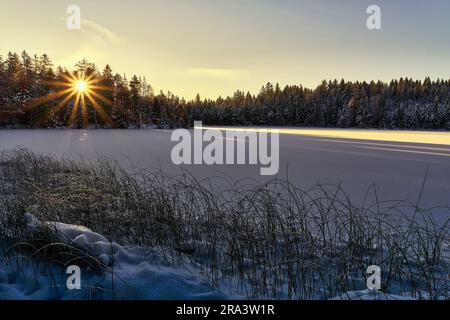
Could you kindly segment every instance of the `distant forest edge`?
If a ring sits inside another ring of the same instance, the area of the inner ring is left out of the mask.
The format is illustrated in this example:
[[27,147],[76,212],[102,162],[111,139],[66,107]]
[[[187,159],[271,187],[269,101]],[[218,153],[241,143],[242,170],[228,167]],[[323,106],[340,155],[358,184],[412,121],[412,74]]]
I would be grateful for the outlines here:
[[[237,90],[231,97],[213,99],[202,99],[199,94],[194,100],[186,100],[170,92],[155,93],[146,79],[135,75],[129,81],[126,76],[113,72],[109,64],[101,71],[92,63],[85,60],[78,62],[73,72],[61,67],[55,68],[47,55],[31,56],[25,52],[20,54],[10,52],[6,57],[0,57],[0,127],[13,128],[49,128],[64,127],[68,125],[74,103],[70,100],[55,112],[55,108],[63,98],[55,97],[39,105],[33,103],[36,99],[48,96],[61,89],[51,84],[65,80],[66,75],[83,74],[94,77],[98,80],[98,84],[109,89],[101,93],[110,103],[106,104],[100,102],[111,121],[107,123],[97,115],[96,109],[87,101],[86,113],[89,126],[126,128],[153,125],[164,127],[191,127],[194,120],[202,120],[204,125],[245,126],[294,126],[358,128],[437,129],[450,130],[450,80],[432,80],[428,77],[422,81],[402,78],[386,83],[380,81],[376,82],[323,81],[316,89],[309,89],[296,84],[282,87],[268,83],[255,95]],[[76,121],[72,122],[72,127],[83,127],[81,116],[77,116]]]

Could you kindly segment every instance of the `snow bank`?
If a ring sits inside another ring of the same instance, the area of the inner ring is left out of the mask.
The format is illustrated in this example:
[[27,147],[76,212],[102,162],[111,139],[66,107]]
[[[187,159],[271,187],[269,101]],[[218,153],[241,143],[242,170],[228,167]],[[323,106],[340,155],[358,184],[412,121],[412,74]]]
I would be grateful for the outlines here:
[[195,267],[191,265],[175,266],[165,259],[155,250],[147,248],[132,246],[121,246],[114,242],[110,242],[103,236],[85,227],[52,222],[41,222],[29,213],[26,217],[30,232],[36,232],[45,226],[53,229],[60,242],[84,249],[103,263],[106,268],[102,274],[82,269],[81,290],[68,290],[66,284],[68,276],[65,272],[65,268],[43,266],[43,263],[37,265],[28,259],[21,259],[20,268],[16,268],[16,264],[10,262],[6,256],[0,256],[0,299],[123,299],[227,299],[228,296],[214,289],[195,272]]

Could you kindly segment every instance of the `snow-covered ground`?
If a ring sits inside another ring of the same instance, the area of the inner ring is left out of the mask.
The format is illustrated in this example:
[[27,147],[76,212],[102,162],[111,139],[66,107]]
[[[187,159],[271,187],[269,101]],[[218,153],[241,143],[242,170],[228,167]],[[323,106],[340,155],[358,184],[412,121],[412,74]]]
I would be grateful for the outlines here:
[[76,247],[87,251],[102,264],[102,272],[83,269],[81,275],[81,290],[68,290],[66,283],[70,274],[65,274],[66,268],[55,266],[49,268],[46,264],[33,262],[25,258],[21,260],[20,267],[16,264],[15,256],[7,258],[0,255],[0,300],[5,299],[118,299],[226,299],[230,297],[211,287],[197,272],[195,266],[190,265],[187,261],[181,265],[171,264],[159,251],[135,246],[122,246],[110,242],[103,236],[85,227],[58,223],[41,222],[31,215],[27,215],[30,232],[36,232],[45,225],[56,232],[59,242]]
[[[175,264],[167,260],[167,256],[153,249],[134,246],[121,246],[116,243],[108,241],[105,237],[85,227],[52,222],[40,222],[30,214],[26,215],[29,233],[38,232],[45,228],[50,228],[61,243],[81,249],[90,254],[102,264],[102,271],[87,269],[82,269],[81,278],[81,289],[68,290],[67,280],[70,275],[64,272],[67,268],[34,261],[28,258],[21,259],[14,255],[9,257],[0,254],[0,300],[41,300],[56,299],[60,300],[85,299],[124,299],[147,300],[182,299],[192,300],[199,299],[244,299],[245,296],[234,293],[226,293],[227,287],[215,289],[204,280],[195,266],[189,263],[187,259],[181,264]],[[388,294],[378,291],[363,290],[345,292],[332,300],[412,300],[412,297]]]

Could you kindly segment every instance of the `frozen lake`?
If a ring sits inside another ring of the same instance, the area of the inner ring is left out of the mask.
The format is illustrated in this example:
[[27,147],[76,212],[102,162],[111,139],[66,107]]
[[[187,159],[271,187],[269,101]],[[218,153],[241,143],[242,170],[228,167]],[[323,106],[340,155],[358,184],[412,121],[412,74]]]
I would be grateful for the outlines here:
[[[450,206],[450,133],[417,133],[362,130],[321,130],[307,129],[286,131],[280,135],[280,170],[277,177],[285,178],[288,172],[290,182],[304,188],[319,183],[340,184],[356,203],[362,201],[367,189],[373,184],[377,185],[378,195],[381,200],[406,200],[416,202],[418,198],[427,167],[429,171],[421,201],[421,207]],[[74,157],[95,158],[98,154],[115,159],[125,166],[132,165],[142,168],[159,168],[171,174],[180,173],[182,168],[188,170],[198,177],[228,176],[234,179],[251,178],[263,182],[274,178],[270,176],[260,176],[259,166],[241,165],[237,166],[231,165],[187,165],[180,167],[172,164],[170,155],[173,144],[170,140],[171,131],[151,129],[131,130],[0,130],[0,150],[7,150],[19,147],[24,147],[38,153],[46,153]]]

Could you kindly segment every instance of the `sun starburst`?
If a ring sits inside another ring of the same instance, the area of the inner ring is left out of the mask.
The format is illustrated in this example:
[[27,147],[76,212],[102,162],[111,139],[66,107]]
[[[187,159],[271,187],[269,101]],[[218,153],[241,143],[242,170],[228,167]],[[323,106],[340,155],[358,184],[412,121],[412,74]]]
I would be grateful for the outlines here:
[[88,85],[85,81],[81,80],[77,80],[75,83],[75,89],[79,92],[86,92],[84,91],[88,90]]
[[111,87],[101,86],[101,79],[92,75],[87,75],[75,73],[73,74],[61,74],[62,81],[46,81],[46,83],[54,88],[61,88],[57,90],[54,89],[47,95],[34,99],[30,100],[26,107],[33,108],[51,101],[59,101],[56,105],[47,110],[47,114],[51,113],[55,114],[65,107],[71,107],[68,123],[69,127],[73,126],[77,118],[77,114],[81,114],[83,127],[87,127],[89,122],[89,116],[88,114],[89,108],[93,108],[94,112],[99,115],[102,120],[112,127],[112,122],[109,116],[105,111],[103,107],[98,101],[100,101],[104,104],[111,106],[113,102],[98,92],[103,91],[110,91]]

